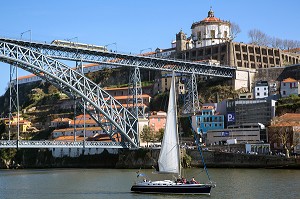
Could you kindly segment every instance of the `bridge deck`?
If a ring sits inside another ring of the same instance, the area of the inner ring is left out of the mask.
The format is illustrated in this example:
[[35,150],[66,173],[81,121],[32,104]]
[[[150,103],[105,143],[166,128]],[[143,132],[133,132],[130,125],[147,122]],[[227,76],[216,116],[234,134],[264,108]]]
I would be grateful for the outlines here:
[[155,57],[150,57],[138,55],[121,53],[104,51],[89,49],[80,48],[76,47],[76,43],[72,46],[63,46],[45,43],[13,39],[0,37],[0,41],[11,43],[25,47],[40,52],[45,55],[57,59],[61,59],[86,62],[93,63],[105,64],[119,66],[123,66],[136,67],[155,70],[169,71],[173,71],[183,73],[191,74],[206,75],[216,77],[233,78],[235,73],[236,68],[229,66],[221,66],[211,65],[206,63],[186,61],[182,60],[161,58]]
[[0,140],[0,148],[130,148],[130,144],[128,143],[114,142],[109,142],[89,141],[56,141],[46,140],[42,141],[22,140]]

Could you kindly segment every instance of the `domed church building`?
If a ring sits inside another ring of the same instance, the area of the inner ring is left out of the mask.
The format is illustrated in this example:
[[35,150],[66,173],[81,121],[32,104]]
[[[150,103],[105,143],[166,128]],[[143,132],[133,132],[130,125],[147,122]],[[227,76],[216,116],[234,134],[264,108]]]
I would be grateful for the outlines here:
[[210,8],[207,18],[206,18],[198,22],[193,23],[191,27],[192,31],[192,39],[196,48],[201,47],[222,43],[231,39],[230,30],[230,22],[226,21],[224,21],[214,16],[214,11]]

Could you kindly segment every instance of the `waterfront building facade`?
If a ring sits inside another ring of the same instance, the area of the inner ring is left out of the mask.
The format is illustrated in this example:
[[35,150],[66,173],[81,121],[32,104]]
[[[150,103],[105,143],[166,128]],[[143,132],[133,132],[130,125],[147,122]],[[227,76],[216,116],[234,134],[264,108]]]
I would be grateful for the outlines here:
[[209,130],[218,129],[223,129],[224,127],[224,115],[220,115],[215,111],[215,107],[213,106],[203,106],[201,110],[201,114],[199,115],[193,115],[192,118],[192,125],[194,130],[199,134],[204,134],[208,132]]
[[269,142],[271,146],[272,150],[284,152],[285,153],[286,148],[291,152],[295,153],[300,154],[300,114],[298,113],[287,113],[283,115],[275,118],[274,119],[271,124],[267,129],[268,136],[269,138]]
[[270,144],[266,143],[247,143],[249,144],[245,144],[245,152],[248,154],[258,154],[269,155],[271,150],[270,149]]
[[263,125],[268,126],[271,122],[271,121],[275,116],[275,106],[276,100],[258,99],[251,100],[245,99],[238,99],[236,100],[227,100],[226,103],[226,108],[227,112],[226,119],[227,125],[231,125],[235,124],[237,125],[247,123],[262,123]]
[[243,123],[245,124],[237,125],[231,125],[224,129],[213,130],[209,130],[207,133],[206,138],[206,144],[209,145],[222,145],[227,144],[228,140],[231,140],[236,139],[237,144],[255,143],[266,142],[266,135],[265,126],[259,123]]
[[163,129],[165,128],[167,113],[163,111],[160,111],[156,112],[152,112],[152,113],[149,117],[149,126],[152,131],[153,132],[157,132],[160,130],[158,129]]

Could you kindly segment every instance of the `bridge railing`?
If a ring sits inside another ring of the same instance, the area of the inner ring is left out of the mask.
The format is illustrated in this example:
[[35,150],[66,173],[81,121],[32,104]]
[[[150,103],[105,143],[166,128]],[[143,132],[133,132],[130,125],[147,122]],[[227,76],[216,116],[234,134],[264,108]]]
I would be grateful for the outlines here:
[[89,141],[57,141],[45,140],[41,141],[23,140],[0,140],[0,148],[125,148],[129,148],[131,147],[130,143],[112,142]]

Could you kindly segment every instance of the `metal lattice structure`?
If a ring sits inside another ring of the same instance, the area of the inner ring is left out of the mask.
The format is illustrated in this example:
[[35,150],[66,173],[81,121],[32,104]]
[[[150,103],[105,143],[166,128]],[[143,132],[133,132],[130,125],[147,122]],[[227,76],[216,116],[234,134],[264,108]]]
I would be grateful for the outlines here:
[[[69,96],[80,98],[87,103],[87,110],[94,113],[91,114],[104,129],[108,135],[112,136],[117,132],[121,134],[124,142],[128,142],[132,147],[138,147],[139,145],[137,127],[137,118],[110,95],[93,82],[80,73],[72,69],[60,62],[43,54],[30,50],[30,49],[13,44],[0,41],[0,61],[19,67],[36,75],[43,79],[48,81],[59,88]],[[111,125],[102,125],[107,123],[108,120]]]
[[136,67],[132,69],[131,68],[129,78],[128,93],[127,108],[129,108],[131,109],[133,114],[138,118],[145,118],[144,105],[142,95],[142,87],[141,82],[140,71],[138,67]]
[[109,142],[89,141],[80,142],[78,141],[55,141],[45,140],[41,141],[27,140],[0,140],[0,148],[122,148],[127,147],[125,148],[130,148],[131,146],[129,142],[123,144],[125,144],[126,145],[122,145],[117,142]]
[[[12,65],[10,65],[10,76],[9,89],[10,93],[9,98],[9,120],[8,137],[9,141],[10,140],[12,136],[16,136],[18,140],[19,138],[19,131],[20,133],[19,124],[19,105],[18,86],[18,71],[16,66]],[[14,118],[13,111],[16,111],[17,122],[16,127],[17,125],[17,135],[12,135],[11,131],[11,127],[13,119]]]
[[136,67],[155,70],[172,71],[183,73],[186,73],[198,75],[206,75],[214,77],[221,77],[230,78],[234,77],[234,75],[236,68],[231,67],[227,66],[218,66],[196,62],[191,62],[180,60],[175,60],[165,59],[153,57],[149,57],[138,55],[117,53],[113,52],[91,50],[87,49],[83,49],[76,47],[76,43],[72,46],[64,46],[20,40],[16,40],[7,38],[0,38],[0,41],[17,44],[31,49],[40,52],[44,55],[57,59],[61,59],[86,62],[93,63],[105,64],[119,66],[123,66]]
[[183,110],[181,111],[185,114],[189,114],[192,113],[195,115],[196,112],[200,111],[200,106],[198,96],[197,84],[196,77],[196,76],[193,72],[191,76],[190,74],[190,78],[188,78],[187,85],[187,90],[188,90],[185,96]]

